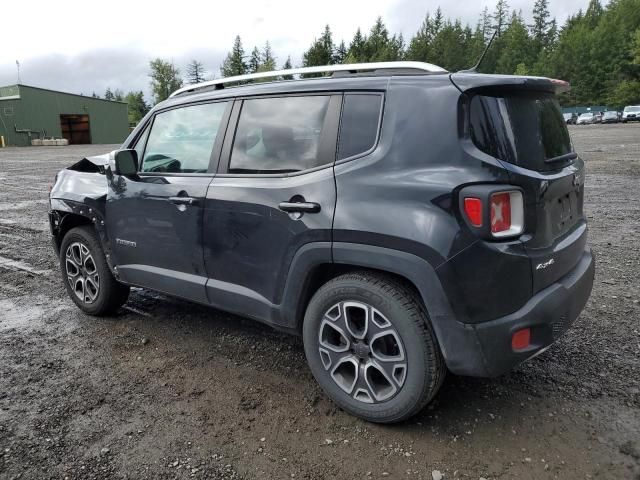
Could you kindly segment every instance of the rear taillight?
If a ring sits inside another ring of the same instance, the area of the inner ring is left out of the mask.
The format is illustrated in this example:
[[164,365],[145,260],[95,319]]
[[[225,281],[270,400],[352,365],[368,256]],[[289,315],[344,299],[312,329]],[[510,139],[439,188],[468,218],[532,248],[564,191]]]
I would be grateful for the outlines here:
[[460,191],[460,206],[461,212],[468,226],[480,236],[489,239],[500,239],[518,236],[524,232],[524,211],[523,192],[515,187],[478,184],[465,187]]
[[505,192],[499,192],[491,194],[490,199],[490,215],[491,235],[498,238],[502,237],[518,235],[522,233],[524,215],[522,193],[519,191],[509,191]]
[[478,227],[482,227],[482,201],[478,198],[472,197],[468,197],[464,199],[464,210],[467,217],[473,226]]

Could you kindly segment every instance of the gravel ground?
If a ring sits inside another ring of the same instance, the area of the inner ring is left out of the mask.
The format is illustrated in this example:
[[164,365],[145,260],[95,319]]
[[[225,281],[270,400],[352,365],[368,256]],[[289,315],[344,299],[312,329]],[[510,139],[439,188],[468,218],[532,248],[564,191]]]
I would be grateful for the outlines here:
[[84,156],[114,149],[114,145],[0,149],[0,478],[121,478],[320,479],[419,478],[521,479],[586,478],[640,479],[640,255],[638,251],[640,211],[640,124],[571,127],[574,144],[587,163],[586,208],[590,222],[590,242],[599,259],[593,295],[576,325],[551,349],[505,376],[487,380],[449,376],[436,400],[413,420],[397,426],[371,425],[343,413],[323,396],[306,367],[300,339],[281,334],[241,318],[138,289],[117,316],[99,319],[83,315],[66,296],[51,248],[46,217],[48,187],[57,171]]

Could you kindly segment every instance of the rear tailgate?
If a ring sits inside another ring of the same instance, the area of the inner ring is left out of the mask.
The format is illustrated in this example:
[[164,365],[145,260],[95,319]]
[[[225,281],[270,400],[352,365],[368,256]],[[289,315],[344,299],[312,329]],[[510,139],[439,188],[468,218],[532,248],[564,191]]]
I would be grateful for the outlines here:
[[557,281],[572,270],[580,259],[586,244],[586,224],[583,212],[584,180],[584,163],[573,151],[568,132],[555,95],[558,89],[566,88],[566,84],[545,78],[466,74],[451,74],[451,80],[465,95],[467,119],[471,138],[475,146],[484,153],[498,159],[509,172],[511,183],[524,189],[525,201],[525,232],[520,238],[531,260],[534,293]]

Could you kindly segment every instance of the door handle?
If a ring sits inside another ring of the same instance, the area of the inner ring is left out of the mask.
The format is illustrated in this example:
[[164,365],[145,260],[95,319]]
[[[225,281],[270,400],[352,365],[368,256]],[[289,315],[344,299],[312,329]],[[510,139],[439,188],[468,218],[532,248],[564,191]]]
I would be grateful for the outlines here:
[[179,196],[175,197],[169,197],[168,200],[170,202],[177,205],[193,205],[197,204],[197,199],[190,197],[184,197]]
[[282,202],[278,204],[280,210],[288,213],[296,213],[294,212],[303,213],[316,213],[320,212],[321,208],[320,204],[313,202]]

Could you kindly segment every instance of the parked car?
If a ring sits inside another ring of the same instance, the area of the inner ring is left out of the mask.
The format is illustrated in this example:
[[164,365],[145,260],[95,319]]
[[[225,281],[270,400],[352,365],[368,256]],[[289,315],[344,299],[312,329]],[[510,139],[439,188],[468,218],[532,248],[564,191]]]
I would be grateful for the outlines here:
[[619,113],[616,111],[606,111],[608,112],[604,112],[602,119],[602,123],[618,123],[619,119]]
[[623,111],[622,116],[622,122],[625,123],[631,121],[640,121],[640,106],[626,106]]
[[[585,164],[573,150],[556,96],[567,84],[542,78],[447,72],[433,65],[411,62],[314,67],[219,79],[181,88],[147,114],[117,152],[84,159],[58,173],[50,195],[50,224],[63,282],[72,301],[87,314],[104,315],[114,312],[127,300],[132,284],[251,318],[301,336],[311,372],[329,397],[346,411],[372,422],[396,423],[418,412],[435,396],[447,372],[478,377],[496,376],[541,352],[561,336],[581,312],[591,292],[594,270],[583,209]],[[251,79],[322,72],[342,72],[336,76],[246,84]]]
[[572,124],[576,124],[577,118],[578,120],[578,115],[574,112],[570,112],[572,113],[564,113],[563,116],[564,120],[567,125]]
[[595,113],[593,112],[586,112],[581,114],[580,115],[575,123],[578,125],[591,124],[595,124],[597,118]]

